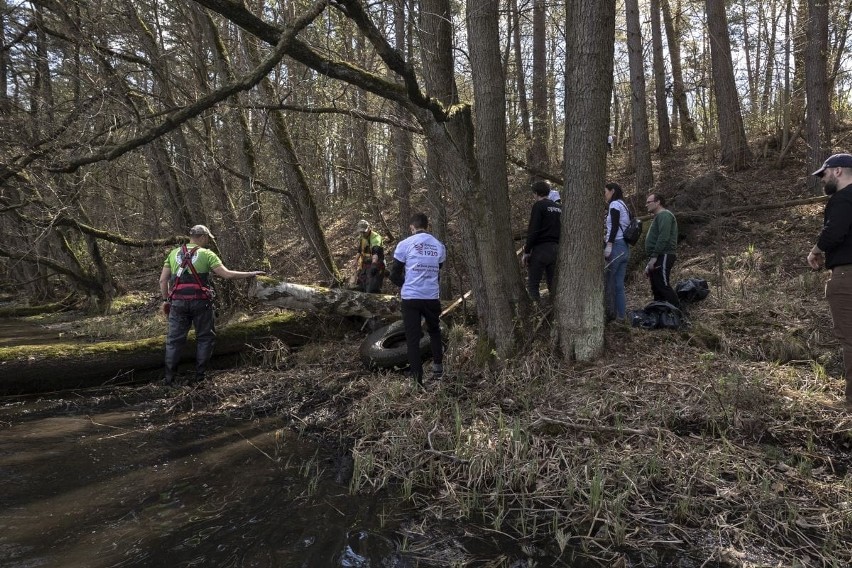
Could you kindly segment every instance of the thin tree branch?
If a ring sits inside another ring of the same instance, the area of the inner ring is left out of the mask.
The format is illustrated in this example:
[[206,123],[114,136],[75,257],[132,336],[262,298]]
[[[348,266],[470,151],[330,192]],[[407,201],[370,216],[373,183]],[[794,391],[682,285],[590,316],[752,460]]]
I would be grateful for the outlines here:
[[48,167],[50,171],[61,173],[73,173],[82,166],[102,161],[111,161],[166,134],[220,102],[237,93],[249,90],[259,83],[281,60],[288,50],[296,35],[324,10],[327,1],[320,0],[303,16],[295,20],[292,25],[279,34],[279,38],[274,50],[255,70],[238,80],[201,98],[196,102],[173,113],[165,118],[164,122],[150,129],[141,135],[118,145],[105,147],[99,152],[86,156],[71,159],[63,163],[58,163]]

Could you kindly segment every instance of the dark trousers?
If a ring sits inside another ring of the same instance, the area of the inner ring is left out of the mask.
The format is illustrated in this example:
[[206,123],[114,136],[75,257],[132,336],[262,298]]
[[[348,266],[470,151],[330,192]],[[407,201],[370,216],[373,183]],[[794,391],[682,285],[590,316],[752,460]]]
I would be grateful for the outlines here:
[[443,350],[439,318],[441,311],[441,305],[438,299],[433,300],[417,299],[408,300],[402,299],[401,304],[401,309],[407,344],[407,354],[412,376],[418,383],[422,382],[423,371],[421,355],[419,346],[422,335],[421,318],[425,319],[427,330],[429,334],[433,361],[434,364],[442,364]]
[[532,248],[528,262],[528,292],[531,299],[537,302],[540,301],[540,283],[543,275],[546,279],[548,290],[552,297],[555,292],[554,284],[555,270],[558,253],[558,243],[541,243]]
[[168,318],[169,326],[165,349],[165,376],[167,380],[174,379],[180,360],[182,351],[187,339],[190,328],[194,326],[196,333],[196,378],[202,378],[206,371],[207,366],[213,354],[215,339],[214,309],[212,301],[206,300],[173,300]]
[[371,264],[362,269],[358,274],[357,279],[356,289],[370,293],[380,293],[382,288],[385,274],[384,263],[380,263],[380,265]]
[[653,270],[651,270],[649,275],[652,294],[655,301],[664,301],[669,303],[676,307],[680,305],[679,299],[676,293],[670,285],[670,276],[671,270],[676,261],[676,255],[672,254],[664,254],[658,256]]
[[833,333],[841,343],[845,370],[845,397],[847,401],[852,403],[852,265],[833,267],[831,277],[826,286],[826,297],[829,304],[833,326]]

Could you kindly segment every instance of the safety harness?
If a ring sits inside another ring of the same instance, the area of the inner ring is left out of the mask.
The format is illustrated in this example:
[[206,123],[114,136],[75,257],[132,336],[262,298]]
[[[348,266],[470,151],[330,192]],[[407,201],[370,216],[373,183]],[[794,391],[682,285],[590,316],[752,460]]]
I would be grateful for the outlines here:
[[[209,286],[205,286],[193,265],[192,261],[193,255],[197,252],[200,247],[194,247],[189,251],[184,243],[181,247],[182,260],[175,276],[174,285],[168,297],[170,302],[177,295],[177,299],[186,300],[212,300],[213,296],[212,291]],[[193,278],[191,280],[187,279],[181,279],[188,267]]]

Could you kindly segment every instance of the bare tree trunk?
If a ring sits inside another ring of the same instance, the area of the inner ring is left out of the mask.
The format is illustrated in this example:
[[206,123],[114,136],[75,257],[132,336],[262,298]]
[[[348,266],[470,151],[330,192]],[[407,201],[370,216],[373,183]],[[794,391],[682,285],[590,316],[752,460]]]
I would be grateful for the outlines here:
[[490,334],[501,356],[508,356],[514,348],[518,305],[527,305],[527,295],[521,284],[521,276],[511,236],[504,228],[510,219],[506,165],[505,84],[500,63],[498,0],[467,0],[467,25],[470,48],[472,79],[476,109],[474,116],[476,139],[475,153],[479,176],[478,183],[474,185],[473,215],[477,218],[477,236],[481,254],[485,257],[482,269],[489,305],[488,317]]
[[[518,94],[518,101],[521,123],[521,129],[524,136],[527,141],[531,140],[531,134],[530,115],[526,91],[526,82],[523,57],[522,54],[520,13],[519,12],[517,0],[511,0],[511,15],[513,26],[513,47],[516,66],[516,87]],[[527,162],[532,164],[531,148],[527,156]]]
[[[399,212],[397,230],[402,239],[409,231],[409,220],[411,216],[411,202],[410,197],[413,177],[412,156],[413,151],[411,133],[404,129],[395,128],[391,134],[391,145],[394,157],[393,182],[396,193]],[[393,6],[394,12],[395,47],[401,53],[405,54],[407,50],[407,27],[405,5],[404,0],[394,0]],[[395,112],[400,121],[404,121],[409,115],[400,105],[396,105]]]
[[630,70],[632,130],[633,153],[635,158],[636,176],[636,189],[639,194],[644,194],[650,191],[654,184],[646,103],[646,87],[638,5],[638,0],[625,0],[628,54]]
[[[809,172],[819,168],[831,149],[831,126],[826,67],[828,52],[828,19],[826,0],[808,0],[808,27],[805,68],[807,105],[806,110],[806,136],[809,146]],[[811,193],[818,195],[821,190],[821,183],[813,176],[808,176],[807,181]]]
[[532,84],[532,146],[530,163],[539,170],[550,171],[550,160],[547,145],[549,136],[548,115],[546,42],[547,42],[546,10],[544,0],[533,0],[533,69]]
[[684,143],[689,144],[698,141],[693,121],[690,114],[684,86],[681,62],[680,47],[679,26],[675,26],[675,21],[672,15],[669,0],[660,0],[663,16],[672,68],[673,86],[673,97],[678,109],[678,115]]
[[604,204],[601,188],[605,184],[606,161],[606,137],[609,121],[609,105],[601,105],[600,101],[609,99],[612,92],[615,21],[615,3],[610,0],[569,0],[566,4],[566,26],[567,48],[565,114],[566,122],[576,126],[566,130],[564,149],[565,163],[565,195],[572,195],[571,206],[563,209],[560,247],[557,278],[559,283],[556,299],[556,315],[560,349],[565,358],[588,361],[598,357],[603,349],[604,314],[603,257],[601,250],[600,226]]
[[[454,76],[454,63],[452,53],[452,17],[449,0],[421,0],[420,19],[421,47],[423,51],[424,81],[427,90],[446,108],[459,103]],[[433,234],[440,240],[448,245],[448,264],[452,266],[460,260],[447,240],[447,215],[444,195],[449,188],[449,179],[445,174],[446,164],[442,164],[441,155],[436,146],[433,138],[427,137],[426,143],[427,153],[427,171],[426,178],[428,199],[430,206],[430,222],[433,228]],[[452,271],[444,271],[441,278],[441,298],[449,298],[452,282]]]
[[660,16],[660,9],[659,0],[651,0],[650,6],[651,12],[652,45],[653,53],[653,64],[655,80],[655,94],[659,140],[658,151],[660,155],[668,155],[672,150],[672,144],[667,104],[665,66],[663,56],[662,34]]
[[721,146],[721,162],[735,171],[746,169],[750,166],[752,156],[745,133],[739,98],[736,87],[731,56],[730,40],[724,0],[705,0],[708,29],[710,38],[712,71]]

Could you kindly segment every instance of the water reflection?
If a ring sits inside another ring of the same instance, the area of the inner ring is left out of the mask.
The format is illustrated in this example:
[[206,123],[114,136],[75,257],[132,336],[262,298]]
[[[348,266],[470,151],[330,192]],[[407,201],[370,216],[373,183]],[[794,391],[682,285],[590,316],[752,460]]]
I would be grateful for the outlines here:
[[50,566],[76,567],[173,566],[407,566],[396,550],[395,528],[401,509],[392,499],[350,496],[346,484],[334,481],[333,456],[285,429],[274,418],[239,423],[212,416],[184,416],[150,412],[157,402],[142,401],[120,408],[105,408],[97,401],[42,400],[30,402],[8,402],[0,407],[0,464],[5,489],[0,495],[0,565],[7,567]]

